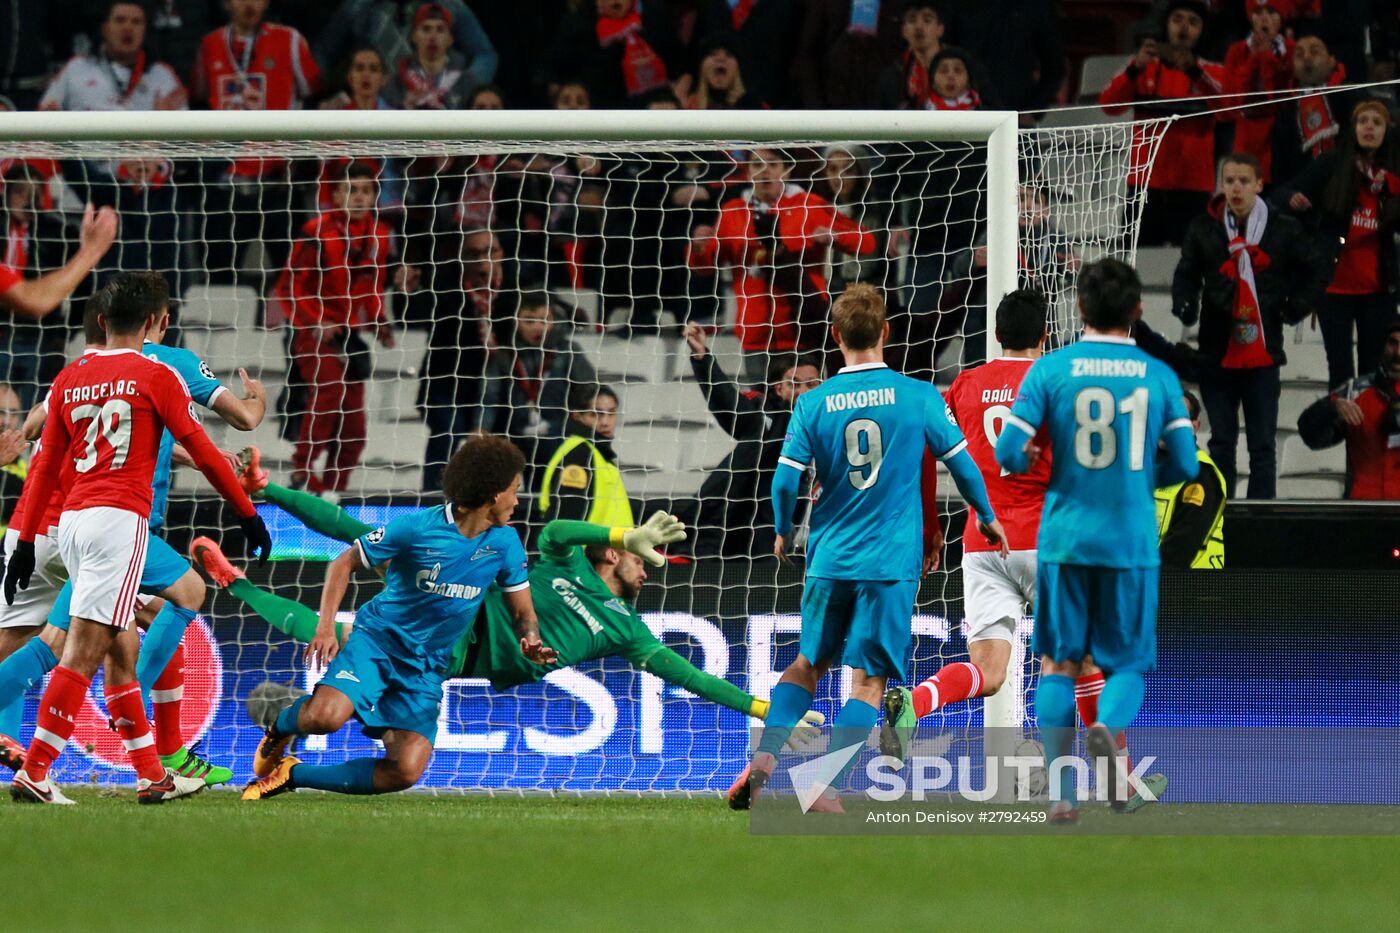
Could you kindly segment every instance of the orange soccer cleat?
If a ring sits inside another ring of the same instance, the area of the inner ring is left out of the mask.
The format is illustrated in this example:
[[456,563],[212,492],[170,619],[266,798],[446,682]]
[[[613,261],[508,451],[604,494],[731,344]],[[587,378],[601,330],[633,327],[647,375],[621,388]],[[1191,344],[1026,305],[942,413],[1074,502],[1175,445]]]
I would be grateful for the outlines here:
[[244,572],[232,564],[222,552],[218,544],[206,536],[199,536],[191,542],[190,554],[192,559],[202,567],[215,584],[221,588],[227,588],[237,579],[245,578]]
[[24,765],[26,749],[10,736],[0,733],[0,765],[10,769],[11,771],[18,772]]
[[269,472],[260,468],[260,450],[255,446],[248,446],[239,451],[238,458],[241,468],[239,475],[239,481],[245,491],[250,497],[254,497],[269,484]]

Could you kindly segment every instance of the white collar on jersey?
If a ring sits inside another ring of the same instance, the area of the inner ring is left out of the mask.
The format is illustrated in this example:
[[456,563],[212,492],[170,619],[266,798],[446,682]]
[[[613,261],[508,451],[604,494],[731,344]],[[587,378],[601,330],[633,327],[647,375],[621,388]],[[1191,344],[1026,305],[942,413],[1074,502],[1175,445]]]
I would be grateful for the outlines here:
[[131,353],[139,355],[138,351],[128,348],[118,348],[114,349],[92,349],[84,351],[93,353],[97,355],[106,356],[123,354],[127,353]]
[[1025,357],[999,357],[996,361],[1031,363],[1035,361]]
[[851,366],[846,366],[841,368],[838,373],[856,372],[882,368],[888,368],[886,363],[881,362],[871,362],[869,363],[858,364]]
[[1100,334],[1087,334],[1080,338],[1081,342],[1092,342],[1118,344],[1136,346],[1135,341],[1130,337],[1122,337]]
[[445,517],[448,523],[455,526],[455,519],[453,513],[453,507],[451,501],[444,504],[444,510]]

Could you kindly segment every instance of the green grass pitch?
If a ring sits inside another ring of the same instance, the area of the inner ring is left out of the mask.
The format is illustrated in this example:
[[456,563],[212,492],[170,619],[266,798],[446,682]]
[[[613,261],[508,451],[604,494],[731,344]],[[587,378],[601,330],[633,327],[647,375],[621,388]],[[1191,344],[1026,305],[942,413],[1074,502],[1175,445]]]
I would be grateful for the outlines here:
[[5,916],[31,930],[406,930],[863,929],[1086,930],[1091,929],[1376,930],[1395,919],[1400,840],[1389,837],[1053,837],[1052,831],[1017,837],[751,837],[746,815],[732,813],[717,799],[605,798],[491,798],[475,796],[352,798],[300,793],[253,805],[219,791],[156,808],[138,808],[129,790],[116,795],[80,790],[78,808],[42,808],[0,803],[0,827],[7,845]]

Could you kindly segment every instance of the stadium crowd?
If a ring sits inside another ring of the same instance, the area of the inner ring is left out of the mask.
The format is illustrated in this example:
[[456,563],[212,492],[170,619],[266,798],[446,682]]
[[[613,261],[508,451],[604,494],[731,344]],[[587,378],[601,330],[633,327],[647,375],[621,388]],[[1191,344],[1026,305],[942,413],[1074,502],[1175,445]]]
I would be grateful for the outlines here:
[[[114,206],[121,234],[78,298],[119,270],[161,269],[176,296],[195,283],[256,288],[261,326],[283,329],[290,368],[279,406],[297,488],[344,492],[366,446],[365,385],[373,376],[371,340],[391,348],[405,326],[428,332],[416,403],[429,428],[422,487],[435,490],[452,451],[477,430],[509,435],[526,453],[541,514],[627,525],[641,503],[628,498],[613,447],[619,404],[570,335],[585,326],[636,337],[685,329],[696,379],[721,427],[740,444],[721,473],[772,472],[785,411],[834,364],[826,328],[831,297],[853,281],[877,284],[889,295],[898,369],[929,379],[958,336],[985,332],[985,232],[979,216],[976,149],[847,145],[818,150],[685,153],[664,161],[601,155],[518,154],[337,160],[3,160],[4,283],[36,281],[75,262],[82,204]],[[853,108],[1016,111],[1033,128],[1077,86],[1060,19],[1076,3],[1021,0],[942,3],[913,0],[525,0],[511,4],[393,0],[148,0],[137,2],[10,3],[0,14],[9,43],[0,67],[0,107],[35,110],[648,108],[653,109]],[[1390,3],[1359,0],[1162,0],[1120,4],[1142,18],[1120,53],[1123,69],[1098,90],[1107,115],[1176,116],[1151,175],[1135,166],[1129,184],[1148,188],[1140,242],[1180,246],[1171,312],[1200,333],[1189,346],[1142,329],[1139,335],[1201,389],[1215,457],[1233,490],[1240,408],[1250,453],[1249,496],[1273,497],[1283,325],[1315,320],[1327,347],[1329,395],[1299,428],[1310,447],[1346,442],[1354,477],[1349,495],[1387,499],[1400,482],[1400,444],[1375,441],[1400,435],[1395,338],[1400,159],[1389,87],[1369,87],[1225,109],[1246,93],[1330,88],[1392,78],[1400,57],[1400,12]],[[21,413],[60,367],[81,309],[63,315],[11,299],[0,335],[0,380]],[[1021,190],[1022,280],[1043,286],[1072,277],[1080,259],[1056,225],[1056,191],[1031,179]],[[732,298],[743,371],[727,374],[705,348]],[[557,295],[584,289],[601,296],[592,320]],[[752,512],[715,518],[720,528],[754,528]],[[734,546],[762,554],[766,542],[732,536]]]

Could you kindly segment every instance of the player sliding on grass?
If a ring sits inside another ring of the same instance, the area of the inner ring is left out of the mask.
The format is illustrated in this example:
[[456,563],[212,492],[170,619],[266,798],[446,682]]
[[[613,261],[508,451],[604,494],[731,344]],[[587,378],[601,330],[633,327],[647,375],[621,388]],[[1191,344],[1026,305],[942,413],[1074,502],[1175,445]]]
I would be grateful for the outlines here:
[[[165,599],[138,597],[137,624],[146,630],[135,669],[143,695],[154,699],[154,736],[161,762],[183,776],[200,778],[209,787],[232,779],[229,768],[214,765],[184,745],[181,723],[183,688],[183,632],[205,601],[205,586],[198,574],[159,534],[164,522],[172,459],[193,466],[188,454],[164,430],[156,460],[146,556],[139,586],[141,594],[159,594]],[[22,765],[22,749],[9,737],[16,734],[25,692],[57,665],[69,629],[72,586],[51,535],[36,535],[36,580],[16,597],[14,606],[0,606],[0,739],[0,762],[16,770]],[[105,348],[106,338],[99,321],[114,291],[140,292],[145,303],[163,312],[141,348],[142,355],[168,365],[181,377],[195,402],[219,415],[229,426],[248,431],[259,425],[265,411],[265,393],[260,383],[241,372],[246,396],[238,398],[224,388],[201,359],[188,350],[160,343],[169,324],[167,288],[159,274],[117,276],[87,302],[83,319],[88,352]],[[29,496],[22,496],[6,538],[6,550],[13,551]],[[55,527],[63,504],[62,491],[55,494],[40,528]],[[25,424],[37,431],[45,420],[46,401]]]
[[1141,285],[1135,270],[1119,260],[1106,258],[1085,266],[1078,277],[1079,308],[1085,327],[1081,341],[1037,360],[1026,375],[995,450],[998,463],[1015,473],[1032,469],[1043,450],[1037,440],[1043,425],[1054,456],[1039,540],[1034,651],[1042,656],[1041,678],[1034,702],[1049,775],[1052,823],[1078,820],[1074,769],[1049,765],[1070,754],[1074,734],[1076,687],[1087,654],[1106,675],[1094,722],[1085,735],[1090,756],[1107,761],[1108,793],[1113,810],[1122,811],[1127,803],[1115,741],[1136,716],[1144,699],[1143,673],[1155,665],[1159,552],[1154,489],[1196,477],[1199,469],[1192,429],[1176,374],[1137,348],[1128,333],[1141,312]]
[[[244,790],[244,800],[264,799],[301,787],[355,794],[382,794],[407,789],[419,780],[431,757],[448,666],[454,649],[493,582],[502,587],[517,651],[534,664],[548,664],[557,653],[542,643],[529,588],[525,551],[515,530],[507,526],[515,509],[524,461],[519,449],[501,438],[476,437],[463,444],[444,471],[443,490],[449,502],[404,516],[360,537],[327,568],[316,632],[305,653],[308,665],[327,665],[317,689],[282,709],[259,744],[254,763],[255,780]],[[384,740],[385,757],[356,759],[330,766],[305,765],[286,753],[295,736],[334,733],[353,717],[361,721],[366,735]],[[335,621],[354,569],[371,569],[385,577],[387,588],[358,610],[356,626],[342,648]]]
[[[730,806],[744,810],[770,778],[787,736],[812,703],[816,686],[834,661],[851,667],[851,694],[835,720],[834,748],[841,749],[865,740],[875,724],[888,677],[903,677],[912,641],[911,619],[923,562],[923,512],[919,493],[925,448],[946,463],[960,491],[977,514],[982,532],[1006,554],[1005,535],[987,499],[985,485],[942,398],[934,386],[891,372],[882,360],[889,331],[883,299],[874,287],[864,284],[849,286],[833,308],[833,334],[847,364],[833,377],[801,397],[796,405],[773,483],[773,510],[777,520],[775,555],[783,559],[802,472],[813,465],[822,491],[813,508],[799,654],[774,689],[770,714],[752,761],[729,792]],[[844,812],[830,787],[810,810]],[[839,788],[845,770],[830,783]]]
[[[549,671],[607,657],[621,657],[677,687],[747,715],[764,718],[770,706],[721,678],[701,671],[655,637],[635,609],[635,601],[647,577],[643,561],[659,567],[666,563],[658,548],[685,539],[684,524],[660,511],[638,528],[612,528],[585,522],[558,520],[547,524],[539,539],[540,557],[528,574],[542,640],[558,651],[557,662],[543,667],[521,656],[513,636],[509,606],[501,589],[493,587],[453,651],[448,677],[486,678],[497,691],[541,680]],[[313,640],[318,613],[297,602],[259,589],[228,562],[208,538],[194,540],[191,552],[217,584],[252,608],[277,629],[302,642]],[[276,504],[316,532],[350,542],[372,530],[339,507],[313,495],[270,483],[259,465],[256,447],[243,451],[245,466],[241,479],[250,495]],[[250,713],[263,696],[292,689],[274,687],[250,698]],[[825,718],[815,710],[803,717],[807,726],[819,726]]]

